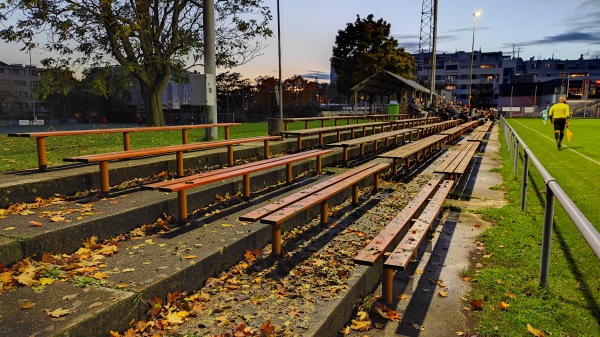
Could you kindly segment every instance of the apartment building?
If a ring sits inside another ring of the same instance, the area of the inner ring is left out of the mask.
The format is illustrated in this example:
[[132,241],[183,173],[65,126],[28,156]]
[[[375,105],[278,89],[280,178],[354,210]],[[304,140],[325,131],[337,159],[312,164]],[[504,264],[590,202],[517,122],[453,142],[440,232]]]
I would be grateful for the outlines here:
[[[540,59],[531,58],[527,60],[498,52],[488,52],[474,51],[472,62],[470,52],[459,51],[451,54],[436,54],[436,71],[435,82],[436,92],[449,93],[447,99],[468,103],[469,83],[472,83],[471,96],[471,104],[477,107],[511,108],[522,112],[528,107],[534,110],[556,102],[559,95],[565,95],[576,107],[579,100],[582,105],[597,105],[600,98],[600,59],[583,59],[583,55],[578,60]],[[420,83],[428,85],[430,73],[430,62],[431,54],[413,54],[418,64],[415,76]]]
[[40,109],[40,101],[35,99],[32,90],[41,77],[45,69],[36,67],[35,65],[26,65],[19,63],[8,64],[0,61],[0,119],[35,119],[44,112]]

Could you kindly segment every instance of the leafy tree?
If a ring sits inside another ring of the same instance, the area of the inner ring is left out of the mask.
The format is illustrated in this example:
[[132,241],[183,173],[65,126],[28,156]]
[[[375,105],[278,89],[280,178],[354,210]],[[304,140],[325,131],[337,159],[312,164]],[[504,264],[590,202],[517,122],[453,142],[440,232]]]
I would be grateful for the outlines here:
[[365,19],[361,19],[358,14],[355,23],[347,23],[345,30],[339,30],[335,40],[332,56],[330,60],[337,76],[336,81],[338,90],[343,94],[347,94],[352,87],[369,76],[382,70],[386,70],[409,79],[415,67],[415,62],[412,56],[399,46],[398,41],[390,36],[391,25],[382,19],[374,21],[372,13]]
[[250,79],[242,78],[241,74],[236,72],[234,73],[228,71],[223,73],[219,73],[216,78],[218,110],[230,113],[232,108],[235,108],[235,112],[239,112],[241,106],[243,110],[245,104],[244,99],[245,94],[250,93],[251,89]]
[[[63,65],[83,65],[96,66],[108,63],[107,56],[115,60],[139,82],[147,113],[149,125],[164,125],[164,115],[162,111],[162,93],[172,76],[201,63],[203,55],[203,9],[201,1],[176,0],[154,0],[138,1],[116,0],[88,1],[62,0],[7,0],[0,4],[0,21],[14,24],[0,30],[0,38],[6,41],[23,41],[26,49],[42,48],[59,56],[57,63]],[[262,5],[262,0],[215,0],[215,6],[217,66],[229,67],[245,63],[260,53],[262,46],[255,38],[269,36],[273,34],[266,25],[272,17],[268,8]],[[49,39],[46,44],[37,47],[36,38],[43,32],[48,33]]]

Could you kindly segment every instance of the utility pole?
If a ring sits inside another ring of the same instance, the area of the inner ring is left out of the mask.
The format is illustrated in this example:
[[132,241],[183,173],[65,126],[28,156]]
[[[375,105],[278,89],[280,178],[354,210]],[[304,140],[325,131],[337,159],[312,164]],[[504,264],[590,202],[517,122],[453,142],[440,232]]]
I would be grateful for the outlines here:
[[[203,0],[203,5],[204,9],[203,18],[204,46],[204,68],[205,74],[211,74],[216,76],[216,60],[215,37],[214,3],[214,0]],[[208,123],[213,124],[217,123],[217,109],[216,102],[211,102],[206,107]],[[218,137],[217,127],[206,128],[206,133],[205,135],[207,140],[216,140]]]

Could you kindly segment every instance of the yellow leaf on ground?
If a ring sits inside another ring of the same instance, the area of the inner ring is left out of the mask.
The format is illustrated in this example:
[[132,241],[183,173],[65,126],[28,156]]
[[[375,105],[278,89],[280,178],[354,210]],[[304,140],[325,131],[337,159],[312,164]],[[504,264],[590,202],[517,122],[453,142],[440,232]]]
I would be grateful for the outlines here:
[[40,285],[44,286],[47,285],[53,284],[56,280],[57,279],[51,278],[40,278],[39,281],[40,281]]
[[527,331],[529,332],[536,337],[545,337],[545,336],[542,331],[534,328],[528,323],[527,326]]
[[168,323],[173,324],[182,324],[183,322],[182,318],[175,312],[171,312],[166,316]]
[[48,309],[45,310],[46,313],[50,316],[56,318],[69,314],[70,309],[66,309],[58,308],[58,309],[51,311]]
[[231,227],[231,225],[229,224],[224,223],[220,225],[223,227]]
[[18,302],[21,309],[30,309],[32,308],[37,304],[32,302],[31,301],[26,299],[21,299],[23,300],[19,300]]
[[41,227],[42,225],[42,223],[38,221],[30,220],[32,221],[29,221],[31,227]]
[[12,226],[11,227],[7,227],[3,229],[5,231],[12,230],[16,228],[17,227]]
[[438,295],[441,297],[445,297],[444,298],[448,296],[448,293],[444,291],[439,291]]
[[131,272],[135,271],[135,268],[126,268],[121,271],[122,272]]
[[402,294],[398,296],[397,296],[399,300],[404,300],[408,299],[408,296],[406,294]]
[[341,329],[340,332],[341,333],[345,336],[349,335],[350,333],[350,326],[346,326],[346,327]]
[[29,271],[21,274],[16,277],[16,280],[20,283],[26,286],[30,286],[34,284],[35,280],[34,279],[35,275],[35,271]]
[[35,214],[35,212],[28,210],[23,210],[23,211],[19,213],[19,214],[24,216],[29,215]]
[[185,259],[193,259],[197,258],[197,256],[192,254],[193,255],[189,255],[185,256]]
[[510,290],[506,290],[505,295],[510,298],[513,299],[515,299],[517,296],[509,291]]
[[105,278],[109,278],[109,275],[105,273],[99,272],[92,274],[92,277],[98,280],[105,279]]
[[366,331],[370,329],[371,325],[371,321],[369,320],[365,321],[353,320],[350,322],[352,323],[351,326],[352,329],[358,331]]
[[50,217],[50,219],[52,222],[56,222],[65,221],[65,217],[63,216],[52,216],[54,217]]
[[508,310],[508,309],[510,305],[507,303],[503,301],[497,306],[502,310]]
[[0,282],[7,284],[11,282],[12,282],[13,278],[12,276],[14,272],[12,271],[8,271],[0,274]]

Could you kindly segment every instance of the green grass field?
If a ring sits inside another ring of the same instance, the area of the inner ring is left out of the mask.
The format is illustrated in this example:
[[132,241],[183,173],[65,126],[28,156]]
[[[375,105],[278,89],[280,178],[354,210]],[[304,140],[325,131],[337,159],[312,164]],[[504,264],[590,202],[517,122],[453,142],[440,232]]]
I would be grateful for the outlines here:
[[[102,135],[89,135],[46,138],[48,167],[67,164],[62,161],[64,157],[119,151],[123,150],[122,133],[114,133]],[[0,172],[34,169],[38,167],[37,158],[36,141],[32,138],[10,137],[5,134],[0,134],[1,153],[0,160]],[[181,131],[164,131],[162,132],[140,132],[131,134],[131,148],[136,149],[181,144]],[[267,122],[259,123],[243,123],[230,129],[230,138],[241,138],[266,135],[268,128]],[[189,130],[189,142],[199,142],[204,140],[206,130]],[[304,122],[294,122],[288,124],[289,130],[304,129]],[[320,121],[311,121],[309,127],[313,128],[322,126]],[[224,139],[224,128],[218,128],[218,139]],[[324,126],[334,126],[334,120],[327,120]],[[17,129],[9,132],[30,132]],[[345,125],[346,121],[341,121],[339,125]],[[360,122],[365,123],[366,119]],[[351,121],[352,125],[356,121]]]
[[[546,336],[600,336],[600,262],[558,203],[555,203],[555,224],[551,249],[549,283],[548,289],[539,289],[539,277],[545,184],[535,168],[530,164],[526,211],[520,211],[520,194],[522,162],[519,163],[519,173],[515,179],[502,134],[503,147],[500,152],[505,161],[502,171],[504,182],[502,187],[511,203],[500,209],[489,209],[481,212],[496,225],[484,233],[480,238],[486,248],[485,254],[490,258],[482,258],[483,269],[467,272],[473,279],[472,299],[482,300],[485,305],[479,315],[480,322],[478,333],[484,336],[532,336],[537,329]],[[553,130],[551,124],[544,125],[540,119],[510,119],[510,124],[590,221],[598,228],[600,215],[597,211],[600,183],[595,177],[600,167],[600,149],[597,145],[599,138],[594,134],[600,125],[600,120],[571,120],[571,126],[574,136],[572,142],[563,141],[563,149],[559,152],[553,139]],[[528,324],[535,330],[528,331]]]

